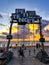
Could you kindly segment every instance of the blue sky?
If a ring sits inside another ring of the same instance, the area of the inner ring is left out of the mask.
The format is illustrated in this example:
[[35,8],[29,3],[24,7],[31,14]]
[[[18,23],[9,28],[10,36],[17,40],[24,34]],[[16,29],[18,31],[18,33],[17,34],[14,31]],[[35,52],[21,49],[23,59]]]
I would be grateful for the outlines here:
[[[13,13],[14,11],[15,13],[15,9],[18,8],[25,8],[27,10],[36,10],[37,14],[41,15],[43,19],[45,19],[49,20],[49,7],[48,9],[49,5],[49,0],[0,0],[0,13],[3,17],[4,18],[0,18],[0,23],[2,23],[8,25],[9,21],[9,14]],[[1,28],[1,27],[0,26],[0,28]]]
[[49,0],[0,0],[0,11],[3,12],[7,12],[7,13],[11,12],[11,14],[14,10],[12,9],[19,8],[31,9],[34,10],[32,9],[37,8],[44,11],[49,11],[48,5],[49,7]]

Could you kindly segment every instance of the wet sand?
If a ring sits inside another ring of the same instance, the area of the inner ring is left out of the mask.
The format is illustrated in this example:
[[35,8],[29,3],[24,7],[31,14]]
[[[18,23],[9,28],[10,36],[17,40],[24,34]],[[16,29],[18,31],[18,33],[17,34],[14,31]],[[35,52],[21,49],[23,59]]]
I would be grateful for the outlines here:
[[[34,47],[27,47],[25,51],[24,49],[24,54],[25,56],[22,61],[22,58],[18,56],[18,49],[20,48],[12,49],[12,50],[14,54],[13,59],[6,65],[49,65],[49,64],[45,64],[36,59],[35,57],[37,53],[40,49],[36,49],[35,54],[34,53]],[[45,49],[49,56],[49,47],[46,47]],[[31,51],[29,56],[29,49]]]

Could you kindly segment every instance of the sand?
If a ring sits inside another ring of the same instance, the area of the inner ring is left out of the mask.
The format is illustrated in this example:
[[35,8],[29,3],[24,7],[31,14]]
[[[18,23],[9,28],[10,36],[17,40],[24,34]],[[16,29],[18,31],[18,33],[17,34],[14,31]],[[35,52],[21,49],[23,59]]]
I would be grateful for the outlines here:
[[[25,56],[22,61],[22,57],[19,57],[18,54],[18,49],[20,48],[12,49],[12,50],[14,54],[14,55],[13,59],[6,65],[49,65],[49,64],[45,64],[36,59],[35,57],[37,53],[40,49],[36,49],[35,47],[36,50],[34,55],[34,47],[27,47],[25,51],[24,49],[24,54]],[[45,49],[49,56],[49,47],[46,47]],[[31,51],[29,56],[29,49]]]

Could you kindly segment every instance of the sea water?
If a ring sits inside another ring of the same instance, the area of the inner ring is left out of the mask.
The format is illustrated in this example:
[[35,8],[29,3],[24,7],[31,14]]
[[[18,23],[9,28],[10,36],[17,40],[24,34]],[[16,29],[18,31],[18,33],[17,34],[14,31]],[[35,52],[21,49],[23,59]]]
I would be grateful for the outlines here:
[[[16,44],[25,44],[23,45],[30,44],[35,44],[36,45],[38,43],[42,43],[38,41],[32,42],[34,41],[22,41],[16,42],[12,41],[11,40],[10,45],[13,44],[13,45]],[[1,41],[0,44],[0,46],[7,46],[8,42],[9,41]],[[48,45],[49,47],[49,42],[44,42],[44,45]]]

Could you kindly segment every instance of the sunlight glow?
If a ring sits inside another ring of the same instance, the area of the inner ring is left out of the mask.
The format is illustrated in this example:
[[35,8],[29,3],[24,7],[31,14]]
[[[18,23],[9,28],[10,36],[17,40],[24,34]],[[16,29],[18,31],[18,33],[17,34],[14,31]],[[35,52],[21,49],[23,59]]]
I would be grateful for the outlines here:
[[[27,29],[25,31],[28,29],[30,30],[28,31],[29,33],[24,39],[22,38],[14,38],[10,41],[39,41],[40,37],[40,34],[37,32],[36,31],[39,27],[38,26],[40,25],[34,24],[28,24],[26,25]],[[21,27],[18,26],[18,24],[13,24],[12,29],[12,34],[13,34],[15,33],[13,32],[18,33],[21,28]],[[1,33],[4,32],[9,33],[9,27],[6,28],[4,28],[0,30],[0,36],[5,35]],[[1,40],[6,41],[7,39],[6,40],[1,38],[0,37],[0,42]],[[44,37],[47,41],[49,38],[44,36]],[[45,28],[48,29],[49,25],[48,27]],[[30,33],[31,31],[31,35]],[[20,31],[20,33],[21,33],[21,32]],[[33,35],[33,33],[34,33],[34,34]],[[20,34],[20,36],[21,36],[21,35]]]
[[[16,32],[17,33],[19,29],[18,26],[18,24],[13,24],[12,29],[12,33]],[[8,33],[10,28],[8,26],[7,31]]]
[[30,32],[34,32],[38,29],[38,25],[36,24],[28,24],[27,28],[29,28]]

